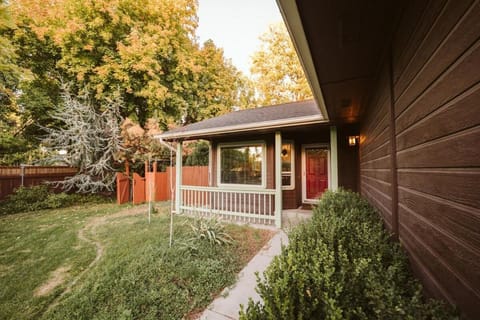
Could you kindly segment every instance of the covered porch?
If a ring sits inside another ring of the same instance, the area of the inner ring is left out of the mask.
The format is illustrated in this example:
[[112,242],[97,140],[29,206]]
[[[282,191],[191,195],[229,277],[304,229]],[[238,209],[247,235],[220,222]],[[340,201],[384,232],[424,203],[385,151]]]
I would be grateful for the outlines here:
[[[176,182],[175,195],[175,212],[180,213],[194,214],[202,216],[219,216],[226,219],[247,223],[273,225],[280,228],[286,221],[290,221],[293,211],[314,203],[326,189],[338,189],[338,157],[337,128],[324,121],[314,101],[305,101],[294,103],[239,111],[169,131],[157,136],[162,142],[176,143]],[[198,186],[182,185],[183,141],[202,139],[209,142],[209,186]]]

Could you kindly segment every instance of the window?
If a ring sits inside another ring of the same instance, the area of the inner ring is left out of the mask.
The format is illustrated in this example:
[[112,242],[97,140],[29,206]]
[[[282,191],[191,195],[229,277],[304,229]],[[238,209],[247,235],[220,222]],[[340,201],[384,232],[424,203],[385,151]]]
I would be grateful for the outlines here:
[[236,184],[241,185],[264,186],[264,168],[265,164],[264,149],[264,144],[258,143],[246,143],[248,144],[236,145],[219,145],[219,159],[218,163],[220,164],[219,171],[219,184]]
[[294,189],[294,146],[292,142],[286,142],[282,144],[281,156],[282,166],[282,189]]

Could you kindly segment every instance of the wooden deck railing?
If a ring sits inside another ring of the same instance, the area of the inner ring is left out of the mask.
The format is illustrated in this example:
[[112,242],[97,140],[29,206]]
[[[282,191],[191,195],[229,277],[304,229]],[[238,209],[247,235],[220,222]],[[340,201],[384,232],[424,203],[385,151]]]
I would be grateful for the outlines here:
[[182,213],[197,214],[201,216],[217,216],[243,222],[267,224],[275,224],[275,190],[271,189],[257,190],[242,190],[211,187],[185,186],[181,186],[181,201],[180,208]]

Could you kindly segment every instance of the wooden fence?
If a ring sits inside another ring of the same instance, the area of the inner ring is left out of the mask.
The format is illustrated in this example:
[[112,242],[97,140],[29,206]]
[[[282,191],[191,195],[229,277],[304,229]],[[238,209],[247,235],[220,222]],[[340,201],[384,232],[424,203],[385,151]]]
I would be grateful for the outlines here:
[[21,186],[32,186],[39,185],[47,181],[59,181],[65,178],[76,174],[78,170],[75,168],[64,166],[14,166],[16,167],[8,166],[9,167],[0,166],[0,200],[5,199],[8,195],[13,193],[15,189]]
[[[171,187],[175,190],[176,178],[176,172],[175,167],[167,167],[166,172],[157,173],[156,194],[157,196],[156,201],[171,200]],[[209,185],[208,172],[208,166],[186,166],[182,168],[182,185],[193,186],[201,186],[205,187]],[[147,190],[148,188],[148,182],[147,184]]]
[[[132,193],[133,191],[132,198],[134,204],[142,203],[149,200],[150,196],[156,201],[160,201],[171,200],[171,189],[175,190],[176,176],[176,172],[175,167],[167,167],[166,172],[146,172],[145,177],[142,177],[134,172],[131,183],[133,184]],[[182,168],[182,185],[204,187],[208,186],[208,166],[188,166]],[[130,193],[125,191],[130,189],[129,182],[125,180],[125,176],[122,172],[117,175],[117,201],[119,204],[128,202],[130,197]]]

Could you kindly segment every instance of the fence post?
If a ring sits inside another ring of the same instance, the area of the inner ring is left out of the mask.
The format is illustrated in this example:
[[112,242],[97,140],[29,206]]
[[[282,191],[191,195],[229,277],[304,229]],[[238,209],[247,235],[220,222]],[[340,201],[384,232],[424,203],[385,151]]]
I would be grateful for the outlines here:
[[21,171],[21,185],[23,188],[24,184],[25,168],[25,165],[23,164],[20,165]]

